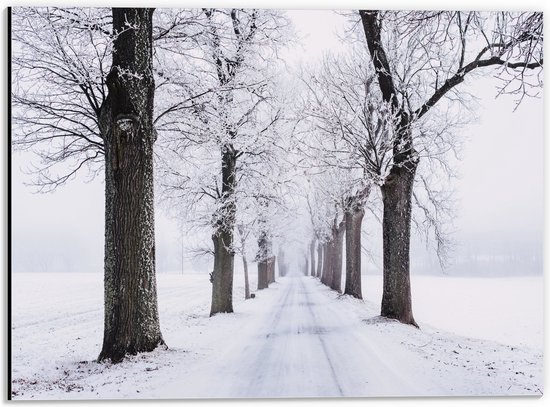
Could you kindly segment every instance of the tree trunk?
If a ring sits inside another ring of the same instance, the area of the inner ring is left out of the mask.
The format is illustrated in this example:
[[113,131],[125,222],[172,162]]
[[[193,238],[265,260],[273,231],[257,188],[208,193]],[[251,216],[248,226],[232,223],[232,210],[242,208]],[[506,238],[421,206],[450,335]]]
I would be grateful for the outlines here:
[[269,273],[270,271],[268,262],[270,258],[270,243],[266,232],[263,229],[260,233],[260,236],[258,240],[258,253],[257,257],[258,265],[258,290],[268,288],[270,278]]
[[333,254],[331,278],[330,284],[329,284],[332,289],[340,293],[341,293],[342,266],[343,260],[343,243],[345,231],[345,222],[343,219],[338,226],[333,228]]
[[221,230],[218,234],[214,234],[212,238],[214,245],[214,267],[212,275],[212,299],[210,316],[220,313],[229,313],[233,312],[232,301],[233,274],[234,266],[234,253],[232,249],[232,234]]
[[381,312],[382,316],[398,320],[403,323],[410,324],[418,327],[413,317],[411,295],[409,261],[412,192],[417,161],[410,161],[408,165],[398,166],[394,165],[384,184],[381,188],[383,203],[383,292]]
[[268,268],[267,266],[268,274],[268,284],[270,284],[276,282],[275,277],[275,276],[276,256],[272,256],[272,257],[268,259]]
[[236,208],[234,198],[234,193],[236,185],[236,163],[237,159],[236,152],[231,144],[227,144],[222,149],[222,200],[219,219],[216,226],[216,230],[212,237],[214,244],[214,267],[212,275],[212,300],[210,316],[220,313],[233,313],[232,301],[232,297],[234,266],[234,250],[233,245],[235,217]]
[[344,294],[350,295],[358,299],[362,299],[361,276],[361,228],[364,215],[364,209],[361,207],[352,207],[345,213],[346,231],[346,281]]
[[262,261],[258,262],[258,290],[268,288],[268,269],[267,271],[268,266],[266,261]]
[[[315,276],[316,271],[315,258],[315,239],[313,239],[310,244],[310,270],[311,276]],[[308,275],[308,273],[305,274]]]
[[322,274],[321,281],[324,285],[329,286],[332,280],[332,273],[333,251],[333,242],[332,238],[326,242],[323,251],[324,255],[323,264],[323,270]]
[[322,266],[320,279],[321,283],[325,283],[326,276],[327,262],[328,240],[323,244],[322,249]]
[[323,253],[323,245],[320,241],[317,246],[317,251],[318,255],[317,266],[316,276],[317,278],[321,278],[322,273]]
[[137,8],[125,9],[113,8],[113,29],[120,34],[114,40],[113,64],[107,79],[110,103],[111,130],[105,134],[105,183],[106,193],[105,220],[104,332],[103,345],[98,360],[110,360],[114,363],[119,362],[128,354],[152,350],[164,342],[161,334],[158,313],[155,267],[153,166],[153,146],[155,139],[153,116],[154,83],[152,61],[152,19],[153,9]]
[[248,272],[248,263],[245,255],[244,252],[242,256],[244,273],[245,285],[245,299],[249,299],[250,297],[249,279]]
[[246,256],[246,238],[243,225],[239,225],[238,229],[241,240],[241,244],[242,256],[243,266],[245,285],[245,299],[249,299],[250,297],[249,279],[248,270],[248,264]]

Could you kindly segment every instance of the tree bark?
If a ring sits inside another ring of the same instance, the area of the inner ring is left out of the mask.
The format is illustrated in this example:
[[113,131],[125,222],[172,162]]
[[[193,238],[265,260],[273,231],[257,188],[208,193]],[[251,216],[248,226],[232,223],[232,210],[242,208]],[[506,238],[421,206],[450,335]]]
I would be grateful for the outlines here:
[[268,266],[266,261],[262,261],[258,262],[258,290],[268,288],[268,274],[267,276],[268,271],[267,268]]
[[315,255],[315,239],[312,239],[311,243],[310,244],[310,270],[311,276],[315,276],[316,274]]
[[340,293],[341,293],[342,266],[343,262],[343,243],[345,231],[345,222],[343,219],[337,226],[333,227],[333,254],[331,278],[330,284],[329,284],[332,289]]
[[234,266],[234,250],[233,245],[235,217],[236,207],[234,199],[234,193],[236,185],[236,169],[237,155],[235,150],[232,145],[228,144],[222,148],[222,200],[219,219],[216,225],[216,229],[212,237],[214,244],[214,267],[212,275],[212,299],[210,316],[220,313],[233,313],[232,297]]
[[232,234],[220,229],[212,238],[214,245],[214,267],[212,275],[212,299],[210,316],[220,313],[229,313],[233,312],[232,301],[233,274],[234,266],[234,253],[232,249]]
[[350,295],[358,299],[362,299],[361,274],[361,232],[362,222],[364,215],[364,209],[361,207],[352,207],[347,211],[345,212],[346,232],[346,281],[344,294]]
[[410,282],[409,256],[410,246],[411,209],[412,191],[417,162],[412,162],[407,166],[393,166],[390,174],[381,188],[383,203],[383,293],[381,311],[382,316],[395,319],[403,323],[418,326],[413,318]]
[[325,243],[323,252],[324,256],[323,263],[323,268],[321,280],[322,283],[327,286],[330,286],[332,279],[332,271],[333,249],[334,243],[331,237],[331,239]]
[[105,221],[104,332],[103,345],[98,360],[110,360],[114,363],[120,362],[126,355],[152,350],[164,342],[161,334],[158,313],[155,267],[153,166],[153,145],[156,139],[153,124],[154,83],[152,61],[152,21],[153,9],[139,8],[113,8],[113,30],[119,34],[114,41],[113,64],[107,79],[110,119],[110,131],[105,132]]
[[320,242],[318,242],[317,249],[318,257],[317,264],[316,277],[320,279],[322,274],[323,258],[323,244]]

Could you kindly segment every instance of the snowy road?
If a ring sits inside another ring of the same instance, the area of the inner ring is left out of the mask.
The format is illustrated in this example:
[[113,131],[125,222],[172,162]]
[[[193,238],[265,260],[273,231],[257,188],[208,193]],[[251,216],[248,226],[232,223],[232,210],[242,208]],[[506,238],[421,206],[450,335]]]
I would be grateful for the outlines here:
[[[241,327],[236,337],[228,338],[228,342],[232,344],[224,353],[204,362],[205,369],[199,372],[195,371],[180,381],[192,391],[194,397],[288,397],[309,396],[314,397],[384,395],[402,395],[415,394],[414,387],[394,368],[385,362],[393,359],[376,348],[366,337],[356,316],[333,302],[320,290],[318,282],[312,278],[301,276],[290,276],[277,284],[277,293],[272,297],[268,313],[259,314],[246,326]],[[175,385],[174,390],[178,393],[182,385]]]

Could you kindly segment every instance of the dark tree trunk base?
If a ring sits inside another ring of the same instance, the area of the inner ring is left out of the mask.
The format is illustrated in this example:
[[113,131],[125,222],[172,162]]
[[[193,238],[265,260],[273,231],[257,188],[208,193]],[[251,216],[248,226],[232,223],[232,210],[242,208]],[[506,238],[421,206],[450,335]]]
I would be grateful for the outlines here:
[[99,362],[107,361],[108,360],[115,364],[122,362],[127,355],[137,355],[138,353],[151,352],[161,346],[164,346],[165,349],[169,349],[162,338],[158,338],[157,340],[147,344],[132,344],[126,347],[118,345],[110,346],[102,350],[97,360]]
[[321,281],[324,285],[329,286],[332,279],[332,261],[334,257],[333,252],[333,247],[334,245],[332,240],[325,242],[323,253],[323,266],[322,270]]
[[394,166],[384,185],[381,187],[383,203],[383,257],[384,261],[383,294],[381,308],[381,316],[398,320],[403,323],[418,326],[413,318],[410,279],[410,268],[409,261],[410,239],[411,211],[412,191],[416,167],[416,163],[410,163],[408,168]]
[[219,233],[212,236],[214,247],[214,269],[212,275],[212,299],[210,316],[220,313],[233,313],[232,298],[234,259],[234,254],[231,250],[233,236],[230,232],[220,231]]
[[362,300],[361,271],[361,232],[362,222],[364,215],[364,208],[353,208],[345,213],[346,231],[346,281],[344,293],[345,294]]
[[415,326],[413,327],[420,329],[419,325],[415,322],[414,318],[408,317],[404,318],[400,318],[396,315],[386,314],[388,315],[381,314],[380,316],[388,319],[395,320],[403,324]]
[[268,288],[268,275],[267,264],[266,260],[258,263],[258,284],[257,289],[260,290]]

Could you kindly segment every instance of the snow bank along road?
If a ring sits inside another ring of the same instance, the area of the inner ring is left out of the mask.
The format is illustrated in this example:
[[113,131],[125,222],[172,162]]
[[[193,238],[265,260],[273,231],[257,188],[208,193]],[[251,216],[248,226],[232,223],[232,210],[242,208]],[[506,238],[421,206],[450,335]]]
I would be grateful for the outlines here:
[[[434,395],[510,395],[514,394],[541,395],[543,382],[542,351],[523,346],[514,346],[442,332],[421,323],[421,330],[377,317],[377,305],[341,296],[325,287],[312,277],[292,276],[281,278],[267,290],[259,291],[255,300],[242,301],[242,287],[236,287],[236,313],[208,317],[210,286],[204,275],[166,276],[159,275],[159,298],[163,333],[170,348],[135,356],[118,365],[98,364],[93,361],[101,341],[101,308],[93,308],[93,296],[101,297],[101,278],[97,283],[83,282],[94,295],[78,295],[78,285],[74,281],[73,307],[58,302],[58,312],[39,312],[37,303],[26,304],[14,318],[13,339],[13,398],[94,398],[271,397],[305,397]],[[30,315],[29,310],[34,310],[34,320]]]

